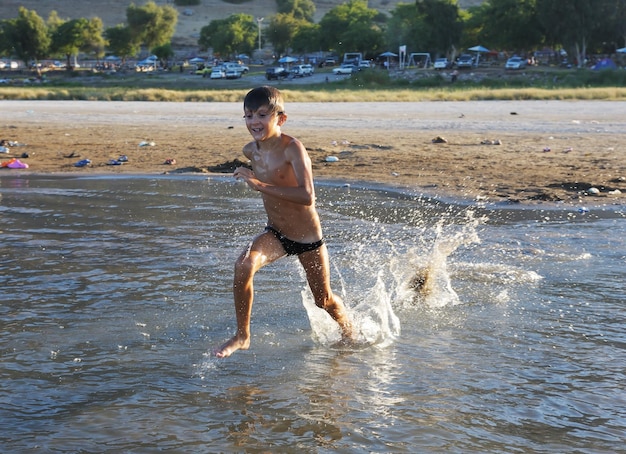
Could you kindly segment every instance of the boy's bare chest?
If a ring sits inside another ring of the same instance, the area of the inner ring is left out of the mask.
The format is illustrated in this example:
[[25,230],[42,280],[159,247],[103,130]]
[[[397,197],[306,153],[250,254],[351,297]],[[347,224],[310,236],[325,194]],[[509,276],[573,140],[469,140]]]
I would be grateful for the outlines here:
[[285,160],[283,156],[279,156],[276,154],[267,154],[255,153],[252,157],[251,162],[256,176],[263,181],[277,183],[289,181],[293,178],[293,169],[290,163]]

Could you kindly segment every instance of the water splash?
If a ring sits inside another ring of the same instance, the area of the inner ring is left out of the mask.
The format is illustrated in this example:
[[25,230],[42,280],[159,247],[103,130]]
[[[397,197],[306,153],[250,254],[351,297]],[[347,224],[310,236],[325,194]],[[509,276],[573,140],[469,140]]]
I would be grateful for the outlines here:
[[477,228],[486,218],[475,218],[472,211],[467,211],[466,216],[466,222],[459,226],[445,225],[443,221],[438,222],[435,228],[435,238],[429,252],[425,255],[421,255],[412,250],[395,265],[402,266],[395,271],[401,275],[404,283],[399,292],[405,297],[401,300],[414,304],[415,302],[424,304],[430,307],[440,307],[459,304],[460,302],[458,295],[452,286],[451,278],[448,269],[448,257],[462,246],[481,243],[477,233]]
[[[374,345],[382,347],[392,342],[400,333],[400,322],[393,310],[391,296],[380,272],[374,287],[360,295],[360,302],[352,307],[348,305],[354,328],[355,334],[354,345],[348,348]],[[322,345],[334,345],[341,341],[341,335],[338,325],[325,311],[321,310],[315,305],[312,295],[308,290],[303,290],[302,295],[302,300],[310,321],[314,340]]]
[[[381,240],[374,245],[366,241],[354,245],[354,249],[345,256],[342,262],[349,268],[342,271],[336,268],[341,286],[341,294],[348,307],[357,331],[357,344],[384,346],[392,342],[400,334],[401,326],[394,309],[423,304],[432,307],[441,307],[460,303],[459,297],[453,288],[448,270],[448,257],[461,247],[480,242],[476,229],[485,219],[476,217],[469,211],[463,224],[451,225],[441,221],[433,227],[422,232],[423,237],[411,239],[412,246],[407,250],[390,240]],[[338,326],[326,313],[315,306],[312,296],[308,290],[302,290],[302,301],[308,315],[315,341],[324,345],[331,345],[339,341],[341,336]],[[433,244],[427,245],[431,238]],[[378,233],[384,228],[380,227]]]

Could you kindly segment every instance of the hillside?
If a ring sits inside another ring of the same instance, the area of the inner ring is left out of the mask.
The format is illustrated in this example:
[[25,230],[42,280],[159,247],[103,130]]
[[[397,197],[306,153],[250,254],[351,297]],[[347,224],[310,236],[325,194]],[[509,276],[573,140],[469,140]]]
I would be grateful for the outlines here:
[[[71,0],[51,0],[43,2],[39,0],[1,0],[0,5],[0,18],[4,19],[16,17],[20,6],[36,11],[42,18],[46,19],[51,11],[55,10],[61,18],[66,19],[100,17],[106,28],[126,22],[126,8],[132,3],[143,5],[146,1],[138,0]],[[201,28],[215,19],[222,19],[236,13],[250,14],[256,17],[267,17],[276,13],[276,0],[253,0],[239,4],[230,3],[220,0],[201,0],[201,4],[193,7],[176,7],[179,12],[179,17],[173,45],[182,46],[195,46]],[[398,3],[407,3],[412,0],[370,0],[368,4],[370,8],[374,8],[386,12],[393,10]],[[337,5],[343,3],[343,0],[314,1],[317,9],[315,18],[318,22],[324,14]],[[482,0],[459,0],[459,5],[464,8],[482,3]],[[156,4],[162,6],[168,4],[174,6],[172,0],[155,0]]]

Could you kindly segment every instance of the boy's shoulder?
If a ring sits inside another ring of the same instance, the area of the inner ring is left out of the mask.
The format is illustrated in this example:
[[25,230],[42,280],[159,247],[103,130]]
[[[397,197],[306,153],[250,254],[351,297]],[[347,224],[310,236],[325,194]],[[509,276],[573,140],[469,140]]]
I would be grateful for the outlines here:
[[305,150],[305,148],[301,141],[295,137],[291,136],[292,135],[283,134],[283,139],[282,143],[283,143],[285,148],[294,146],[302,149]]

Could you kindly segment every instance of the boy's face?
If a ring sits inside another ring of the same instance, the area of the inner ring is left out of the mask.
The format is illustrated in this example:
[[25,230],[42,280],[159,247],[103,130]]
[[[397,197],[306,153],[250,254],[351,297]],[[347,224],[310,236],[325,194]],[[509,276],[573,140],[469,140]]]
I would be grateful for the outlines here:
[[280,127],[286,120],[286,115],[282,112],[276,112],[268,106],[264,106],[254,111],[250,109],[244,109],[244,116],[247,128],[250,133],[255,140],[261,141],[273,136],[280,134]]

